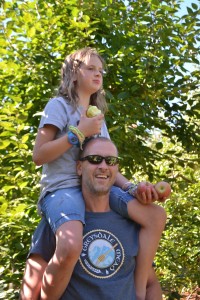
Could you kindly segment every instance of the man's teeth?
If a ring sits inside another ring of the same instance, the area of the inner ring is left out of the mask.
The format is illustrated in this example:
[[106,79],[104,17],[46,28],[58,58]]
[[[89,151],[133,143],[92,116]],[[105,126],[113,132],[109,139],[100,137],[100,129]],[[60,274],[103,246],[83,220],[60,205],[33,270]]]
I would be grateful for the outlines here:
[[106,175],[97,175],[97,178],[101,178],[106,179],[109,177]]

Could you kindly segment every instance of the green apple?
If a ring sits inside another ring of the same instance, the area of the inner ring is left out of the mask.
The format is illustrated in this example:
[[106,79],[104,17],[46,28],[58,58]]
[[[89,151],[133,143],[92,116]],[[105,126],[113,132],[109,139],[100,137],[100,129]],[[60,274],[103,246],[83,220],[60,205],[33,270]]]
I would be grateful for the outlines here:
[[99,110],[96,106],[90,105],[89,106],[89,107],[86,113],[86,116],[90,118],[91,118],[98,115],[99,114],[101,114],[101,110]]

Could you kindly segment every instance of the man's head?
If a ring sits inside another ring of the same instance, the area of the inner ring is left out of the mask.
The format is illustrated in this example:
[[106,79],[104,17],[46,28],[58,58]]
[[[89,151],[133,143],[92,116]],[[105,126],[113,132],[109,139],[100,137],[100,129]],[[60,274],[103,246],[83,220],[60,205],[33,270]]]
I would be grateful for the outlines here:
[[80,160],[77,165],[77,172],[82,178],[82,191],[85,198],[85,193],[93,194],[97,196],[109,194],[110,188],[114,184],[118,170],[118,152],[116,147],[114,143],[108,139],[101,137],[90,139],[84,146],[83,150],[80,156]]

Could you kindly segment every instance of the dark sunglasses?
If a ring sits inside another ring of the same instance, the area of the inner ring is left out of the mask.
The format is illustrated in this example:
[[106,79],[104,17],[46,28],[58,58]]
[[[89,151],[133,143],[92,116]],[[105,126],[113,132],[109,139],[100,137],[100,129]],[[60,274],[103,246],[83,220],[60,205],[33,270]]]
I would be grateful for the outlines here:
[[81,161],[85,161],[86,159],[89,163],[94,164],[100,164],[104,159],[106,163],[106,164],[110,166],[113,166],[118,164],[119,162],[119,158],[114,156],[108,156],[104,157],[99,155],[89,155],[85,157],[78,159]]

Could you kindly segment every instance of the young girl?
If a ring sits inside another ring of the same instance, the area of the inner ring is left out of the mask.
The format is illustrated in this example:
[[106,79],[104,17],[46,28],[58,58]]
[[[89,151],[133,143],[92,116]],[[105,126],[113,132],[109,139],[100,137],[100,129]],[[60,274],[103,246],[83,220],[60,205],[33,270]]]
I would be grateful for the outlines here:
[[[104,114],[107,108],[102,86],[103,80],[104,62],[101,56],[93,48],[83,48],[66,57],[61,72],[61,81],[57,97],[50,100],[45,107],[40,123],[33,152],[33,159],[36,165],[43,165],[41,184],[41,192],[38,205],[40,212],[48,221],[56,237],[56,251],[44,271],[41,286],[41,299],[55,300],[60,298],[69,282],[72,272],[82,250],[82,236],[85,208],[80,187],[80,180],[76,172],[76,162],[79,156],[79,152],[85,139],[94,135],[109,136],[104,119]],[[165,214],[158,206],[151,204],[155,210],[155,219],[150,213],[149,217],[142,213],[144,206],[137,201],[131,196],[118,188],[114,188],[111,194],[112,198],[111,207],[123,215],[132,219],[141,225],[140,238],[140,249],[138,257],[138,268],[136,268],[136,275],[135,282],[138,299],[145,299],[146,286],[148,271],[151,266],[165,223]],[[34,273],[35,265],[42,269],[40,259],[36,256],[33,261],[34,265],[29,264],[29,271],[25,273],[21,294],[23,299],[38,299],[41,278],[38,272]],[[148,185],[143,194],[137,193],[138,198],[150,200],[158,197],[152,185]],[[130,189],[130,184],[125,177],[118,173],[116,182],[117,186],[134,193],[135,189]],[[90,105],[96,105],[103,113],[89,119],[85,114]],[[31,274],[36,274],[36,281],[31,279]]]

